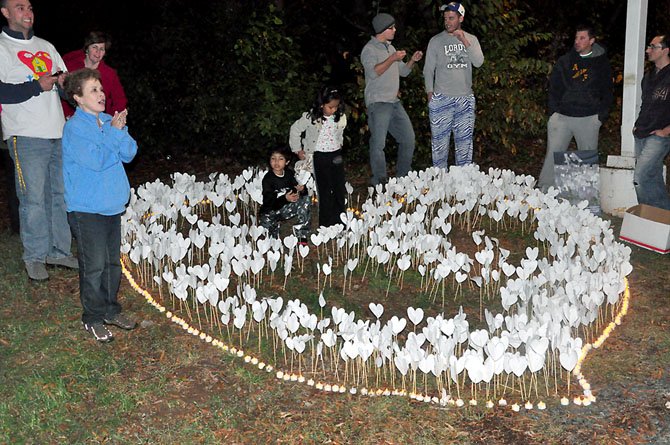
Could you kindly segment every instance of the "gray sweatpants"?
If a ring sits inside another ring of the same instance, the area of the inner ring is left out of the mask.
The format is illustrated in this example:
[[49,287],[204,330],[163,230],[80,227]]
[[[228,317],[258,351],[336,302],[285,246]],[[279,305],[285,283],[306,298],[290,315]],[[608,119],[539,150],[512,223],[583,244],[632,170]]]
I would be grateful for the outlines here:
[[547,127],[547,150],[543,166],[538,182],[538,187],[544,190],[555,184],[554,171],[554,152],[566,151],[572,138],[574,137],[578,150],[597,150],[598,146],[598,135],[601,124],[597,114],[591,116],[581,117],[572,117],[563,115],[559,113],[553,113],[549,119]]

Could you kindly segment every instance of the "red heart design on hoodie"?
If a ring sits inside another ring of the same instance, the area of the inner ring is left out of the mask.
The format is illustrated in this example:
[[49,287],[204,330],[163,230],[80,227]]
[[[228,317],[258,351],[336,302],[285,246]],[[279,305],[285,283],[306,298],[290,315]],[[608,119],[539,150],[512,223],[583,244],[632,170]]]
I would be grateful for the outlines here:
[[20,51],[18,54],[19,59],[35,74],[37,78],[47,74],[50,74],[52,69],[52,60],[50,55],[46,52],[40,51],[34,54],[27,51]]

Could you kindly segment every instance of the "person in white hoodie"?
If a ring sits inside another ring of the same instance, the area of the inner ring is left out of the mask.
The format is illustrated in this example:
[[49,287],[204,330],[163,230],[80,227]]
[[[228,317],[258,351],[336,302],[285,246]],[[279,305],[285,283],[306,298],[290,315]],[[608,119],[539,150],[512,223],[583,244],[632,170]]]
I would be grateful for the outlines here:
[[473,137],[476,101],[472,88],[472,67],[481,67],[484,61],[484,56],[478,40],[475,36],[462,30],[461,25],[464,19],[465,9],[461,3],[451,2],[439,8],[443,14],[445,30],[431,38],[426,53],[426,59],[423,71],[427,95],[432,137],[431,141],[433,165],[447,169],[451,133],[454,133],[455,157],[455,165],[459,166],[472,163],[473,151]]

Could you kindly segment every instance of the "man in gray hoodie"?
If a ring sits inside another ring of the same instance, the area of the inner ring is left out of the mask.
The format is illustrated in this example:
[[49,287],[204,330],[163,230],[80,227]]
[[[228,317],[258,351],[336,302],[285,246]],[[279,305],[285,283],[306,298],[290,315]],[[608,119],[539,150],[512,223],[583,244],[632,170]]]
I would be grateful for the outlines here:
[[473,152],[473,134],[475,119],[475,99],[472,88],[472,67],[482,67],[484,57],[478,39],[473,35],[462,30],[461,25],[464,19],[465,9],[459,2],[451,2],[439,8],[443,14],[445,30],[433,37],[428,44],[424,73],[425,85],[427,95],[432,137],[432,156],[434,166],[447,168],[451,133],[454,133],[455,153],[455,165],[471,164]]
[[545,160],[538,182],[538,187],[544,190],[554,185],[554,152],[566,151],[572,138],[575,138],[578,150],[597,150],[599,129],[607,117],[613,101],[611,68],[604,48],[596,42],[594,29],[590,26],[582,25],[576,28],[574,47],[567,53],[559,58],[552,71],[549,83],[548,101],[547,150]]
[[374,17],[372,23],[375,34],[362,50],[361,60],[365,73],[365,102],[368,113],[368,124],[370,132],[370,162],[372,174],[371,184],[376,185],[387,181],[387,169],[384,149],[388,132],[398,141],[398,153],[396,169],[396,177],[404,176],[410,171],[415,145],[415,135],[410,119],[398,97],[400,76],[405,77],[411,73],[412,68],[423,56],[422,51],[416,51],[407,62],[403,62],[407,51],[395,49],[391,43],[395,35],[395,20],[390,14],[380,13]]

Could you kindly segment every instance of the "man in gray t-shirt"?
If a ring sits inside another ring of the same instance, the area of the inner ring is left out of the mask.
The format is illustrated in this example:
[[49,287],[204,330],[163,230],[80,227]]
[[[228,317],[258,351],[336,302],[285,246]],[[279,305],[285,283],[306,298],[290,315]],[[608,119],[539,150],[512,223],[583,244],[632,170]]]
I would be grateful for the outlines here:
[[391,134],[399,144],[396,171],[396,177],[404,176],[410,171],[415,144],[415,137],[411,122],[398,97],[400,76],[405,77],[409,75],[414,64],[421,59],[424,53],[417,50],[405,64],[403,60],[407,53],[403,50],[397,51],[391,43],[395,35],[395,20],[390,14],[380,13],[374,17],[372,23],[375,34],[362,50],[361,61],[365,71],[365,101],[368,113],[368,125],[370,132],[370,162],[372,174],[371,184],[375,185],[386,182],[388,176],[384,151],[387,133]]
[[430,40],[426,53],[426,61],[424,67],[425,86],[427,94],[432,137],[432,149],[433,165],[447,169],[448,165],[449,146],[451,133],[454,132],[455,152],[455,165],[464,165],[472,162],[473,146],[473,132],[475,120],[475,99],[472,88],[472,67],[480,67],[485,60],[478,39],[473,35],[461,30],[461,24],[464,18],[465,9],[459,2],[452,2],[439,8],[443,13],[445,30],[435,36]]

